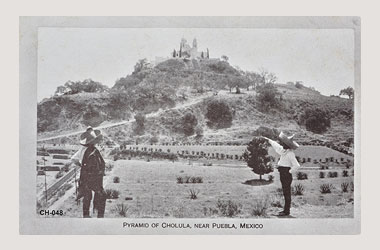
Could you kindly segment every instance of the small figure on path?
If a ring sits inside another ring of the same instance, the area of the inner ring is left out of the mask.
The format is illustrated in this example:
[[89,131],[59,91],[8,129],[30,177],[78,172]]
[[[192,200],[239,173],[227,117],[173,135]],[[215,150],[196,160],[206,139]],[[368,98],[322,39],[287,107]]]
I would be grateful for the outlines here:
[[271,145],[276,152],[276,153],[280,155],[280,159],[277,164],[277,168],[280,174],[280,179],[282,186],[283,193],[285,202],[284,210],[278,214],[280,216],[286,216],[290,215],[291,197],[291,185],[293,177],[291,173],[296,171],[300,166],[295,156],[294,150],[300,146],[293,140],[294,135],[287,137],[282,131],[279,136],[280,143],[277,142],[265,137]]

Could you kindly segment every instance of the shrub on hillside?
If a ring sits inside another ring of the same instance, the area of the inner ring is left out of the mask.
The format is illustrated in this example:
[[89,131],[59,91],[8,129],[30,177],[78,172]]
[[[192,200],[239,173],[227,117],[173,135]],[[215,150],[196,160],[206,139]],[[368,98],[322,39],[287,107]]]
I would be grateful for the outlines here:
[[323,172],[319,172],[319,177],[321,178],[325,178],[325,173]]
[[195,127],[197,126],[198,122],[198,121],[195,115],[191,113],[186,113],[182,118],[182,126],[184,134],[187,136],[193,135],[195,131]]
[[258,95],[257,97],[259,108],[264,111],[268,111],[272,109],[280,107],[281,103],[282,96],[280,92],[278,92],[278,91],[274,84],[264,84],[258,88]]
[[297,81],[295,84],[295,87],[299,89],[301,89],[305,86],[304,85]]
[[223,101],[219,100],[212,100],[207,104],[207,108],[206,117],[208,120],[207,125],[210,127],[223,128],[230,127],[232,122],[232,113],[228,104]]
[[203,137],[204,131],[203,132],[203,128],[199,123],[195,128],[195,133],[198,138]]
[[80,81],[75,82],[71,81],[66,82],[63,86],[58,86],[55,92],[56,95],[60,95],[64,94],[65,95],[69,95],[76,94],[82,92],[87,92],[91,93],[98,92],[103,92],[109,89],[108,88],[108,87],[98,82],[93,81],[92,79],[87,79],[82,82]]
[[312,132],[317,133],[322,133],[326,132],[328,128],[330,128],[331,125],[330,116],[328,112],[318,108],[310,108],[305,110],[303,114],[301,115],[299,120],[300,124],[305,125],[306,129]]
[[146,118],[144,114],[140,113],[136,114],[134,118],[135,118],[136,124],[135,129],[134,129],[136,134],[143,134],[145,127],[145,122]]

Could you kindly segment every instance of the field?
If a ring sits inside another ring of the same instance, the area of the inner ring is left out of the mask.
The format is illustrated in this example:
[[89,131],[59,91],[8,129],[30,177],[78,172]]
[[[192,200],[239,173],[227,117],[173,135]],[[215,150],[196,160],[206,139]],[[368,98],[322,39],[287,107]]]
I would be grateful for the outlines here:
[[[223,204],[231,204],[232,217],[250,218],[255,216],[276,217],[283,204],[282,196],[278,189],[281,185],[277,171],[273,172],[274,181],[260,183],[256,181],[258,177],[242,161],[235,164],[214,164],[210,166],[205,166],[200,162],[192,162],[191,166],[188,161],[171,162],[165,161],[120,160],[115,162],[114,168],[107,175],[104,180],[105,189],[113,189],[119,191],[118,199],[107,199],[105,218],[123,217],[124,213],[120,213],[121,204],[127,208],[125,216],[132,218],[203,218],[226,217],[231,215],[223,211]],[[304,194],[300,196],[292,195],[292,202],[291,217],[300,218],[353,218],[353,191],[349,189],[345,194],[341,190],[341,182],[349,183],[353,182],[352,168],[348,170],[349,176],[343,178],[342,173],[345,168],[341,166],[323,170],[319,170],[311,168],[299,170],[308,174],[308,180],[298,180],[294,173],[292,187],[300,183],[304,188]],[[63,209],[66,217],[82,217],[82,205],[76,203],[74,194],[71,194],[57,209]],[[186,177],[202,177],[202,183],[177,183],[177,177]],[[326,183],[334,185],[330,193],[320,194],[320,185]],[[255,207],[267,207],[265,213],[260,215],[255,214]],[[328,178],[328,172],[338,172],[338,178]],[[194,191],[197,197],[196,199],[190,199],[190,190]],[[325,179],[320,179],[318,174],[322,171],[326,173]],[[120,177],[120,183],[113,183],[114,177]],[[247,180],[249,184],[244,184]]]

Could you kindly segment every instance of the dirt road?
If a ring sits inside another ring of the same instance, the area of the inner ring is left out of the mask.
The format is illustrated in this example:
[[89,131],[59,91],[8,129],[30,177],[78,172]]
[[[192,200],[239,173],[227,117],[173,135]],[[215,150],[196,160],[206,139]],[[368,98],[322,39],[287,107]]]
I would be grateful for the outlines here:
[[[204,99],[208,97],[212,96],[212,93],[206,93],[206,94],[199,97],[194,98],[189,101],[176,106],[170,109],[180,109],[185,108],[191,106],[200,102]],[[77,131],[63,134],[45,138],[39,138],[38,137],[37,142],[41,142],[59,138],[71,136],[76,135],[83,133],[82,129],[81,131]],[[126,121],[116,122],[96,127],[95,129],[103,129],[118,126],[123,125],[134,122],[136,120],[133,118],[131,119]],[[167,110],[169,110],[169,109],[161,110],[161,109],[157,111],[146,115],[146,118],[155,117],[159,116],[161,114]]]

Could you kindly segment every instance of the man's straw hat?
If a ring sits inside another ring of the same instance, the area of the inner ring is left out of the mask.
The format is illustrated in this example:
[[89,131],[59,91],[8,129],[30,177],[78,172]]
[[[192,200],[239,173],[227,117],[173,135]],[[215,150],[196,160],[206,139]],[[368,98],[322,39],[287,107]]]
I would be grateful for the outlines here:
[[100,130],[93,130],[87,129],[87,131],[82,134],[81,133],[80,140],[80,144],[84,146],[93,145],[94,145],[100,141],[103,137]]
[[279,136],[279,138],[281,141],[292,149],[297,149],[299,146],[299,144],[293,140],[294,134],[292,136],[288,137],[282,132],[281,132]]

